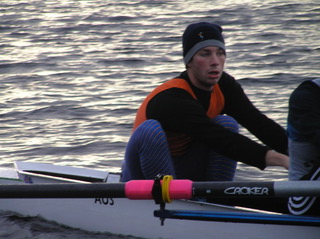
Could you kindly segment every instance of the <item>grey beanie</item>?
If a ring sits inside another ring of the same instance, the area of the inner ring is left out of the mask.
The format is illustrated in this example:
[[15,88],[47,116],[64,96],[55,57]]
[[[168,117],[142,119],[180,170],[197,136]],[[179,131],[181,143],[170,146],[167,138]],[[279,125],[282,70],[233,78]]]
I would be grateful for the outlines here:
[[182,41],[183,45],[183,56],[185,64],[189,62],[195,53],[201,49],[208,46],[216,46],[221,48],[225,50],[225,44],[224,39],[222,35],[222,29],[220,25],[214,23],[204,22],[200,22],[198,23],[194,23],[188,26],[184,32]]

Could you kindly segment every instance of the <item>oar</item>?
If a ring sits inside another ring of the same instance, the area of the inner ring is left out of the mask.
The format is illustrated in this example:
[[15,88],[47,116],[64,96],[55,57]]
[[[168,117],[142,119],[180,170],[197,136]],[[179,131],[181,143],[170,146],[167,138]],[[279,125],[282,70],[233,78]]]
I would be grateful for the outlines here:
[[73,183],[55,183],[53,184],[18,184],[0,185],[0,198],[102,198],[100,197],[109,198],[126,198],[125,189],[125,183],[93,183],[89,184]]
[[265,182],[250,182],[246,181],[226,182],[195,182],[188,180],[177,180],[161,181],[160,189],[156,189],[155,180],[134,180],[126,183],[95,183],[87,184],[73,183],[41,184],[26,184],[0,185],[0,198],[94,198],[99,197],[139,199],[153,199],[157,190],[162,194],[162,198],[167,199],[164,201],[169,201],[172,199],[190,199],[194,197],[214,198],[219,197],[280,197],[303,196],[320,196],[320,181],[287,181]]

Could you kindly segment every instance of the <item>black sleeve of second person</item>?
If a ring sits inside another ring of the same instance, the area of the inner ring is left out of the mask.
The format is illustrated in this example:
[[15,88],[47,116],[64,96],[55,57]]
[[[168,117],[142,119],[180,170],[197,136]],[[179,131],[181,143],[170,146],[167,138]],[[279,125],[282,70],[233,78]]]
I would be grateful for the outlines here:
[[289,109],[288,120],[308,141],[316,146],[320,151],[320,88],[310,81],[305,81],[292,93],[289,102]]
[[160,93],[150,101],[147,107],[147,118],[158,120],[164,129],[165,130],[186,133],[195,139],[206,144],[218,153],[238,161],[263,169],[266,167],[265,162],[265,156],[266,152],[269,148],[261,145],[240,134],[234,133],[222,127],[211,122],[207,116],[202,106],[190,96],[190,94],[181,89],[174,88]]

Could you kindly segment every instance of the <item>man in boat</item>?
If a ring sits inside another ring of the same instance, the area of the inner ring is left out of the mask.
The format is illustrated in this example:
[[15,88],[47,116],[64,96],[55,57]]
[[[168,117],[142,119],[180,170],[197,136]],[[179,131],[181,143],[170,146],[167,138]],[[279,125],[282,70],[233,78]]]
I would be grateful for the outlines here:
[[[288,124],[287,128],[289,140],[289,149],[290,161],[289,180],[320,180],[320,78],[317,79],[304,81],[292,92],[289,101]],[[313,197],[293,197],[289,199],[289,204],[288,204],[290,212],[297,215],[304,214],[320,214],[320,200]]]
[[310,172],[315,165],[318,166],[320,163],[320,78],[317,79],[304,81],[291,94],[289,102],[288,123],[289,153],[291,161],[290,160],[289,180],[298,180],[302,177]]
[[[260,112],[250,101],[239,84],[234,78],[224,71],[224,66],[226,58],[226,49],[221,26],[206,22],[199,22],[188,26],[183,35],[183,58],[186,68],[179,76],[162,84],[149,94],[140,107],[137,113],[132,135],[128,143],[123,164],[123,181],[134,179],[152,179],[159,174],[169,174],[176,178],[185,178],[197,181],[229,181],[233,179],[238,161],[258,168],[262,170],[268,166],[282,166],[288,170],[289,160],[287,154],[287,136],[285,130],[279,125]],[[264,146],[238,133],[238,122],[264,143]]]

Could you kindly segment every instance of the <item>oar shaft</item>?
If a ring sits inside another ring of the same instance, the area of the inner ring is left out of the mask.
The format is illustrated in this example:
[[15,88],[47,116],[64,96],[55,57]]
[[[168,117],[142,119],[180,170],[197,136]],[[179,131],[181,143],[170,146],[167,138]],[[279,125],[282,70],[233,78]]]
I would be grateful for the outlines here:
[[[244,182],[240,181],[234,182],[193,182],[189,180],[171,180],[168,187],[164,187],[160,188],[162,194],[171,199],[189,199],[193,197],[215,198],[220,197],[282,197],[301,196],[320,196],[320,181],[293,181],[261,182]],[[154,180],[134,180],[126,183],[96,183],[86,184],[74,183],[42,184],[28,184],[6,185],[0,185],[0,198],[92,198],[101,197],[139,199],[153,199]]]
[[125,183],[100,183],[86,184],[60,183],[58,184],[28,184],[6,185],[0,185],[0,198],[92,198],[103,197],[122,198],[126,197],[125,192]]
[[265,182],[246,182],[239,181],[235,182],[193,182],[193,196],[198,197],[212,198],[219,197],[280,197],[303,196],[320,196],[320,181],[287,181]]
[[217,197],[271,197],[275,195],[274,190],[274,182],[258,182],[260,183],[254,182],[193,182],[193,196],[196,197],[214,198]]

